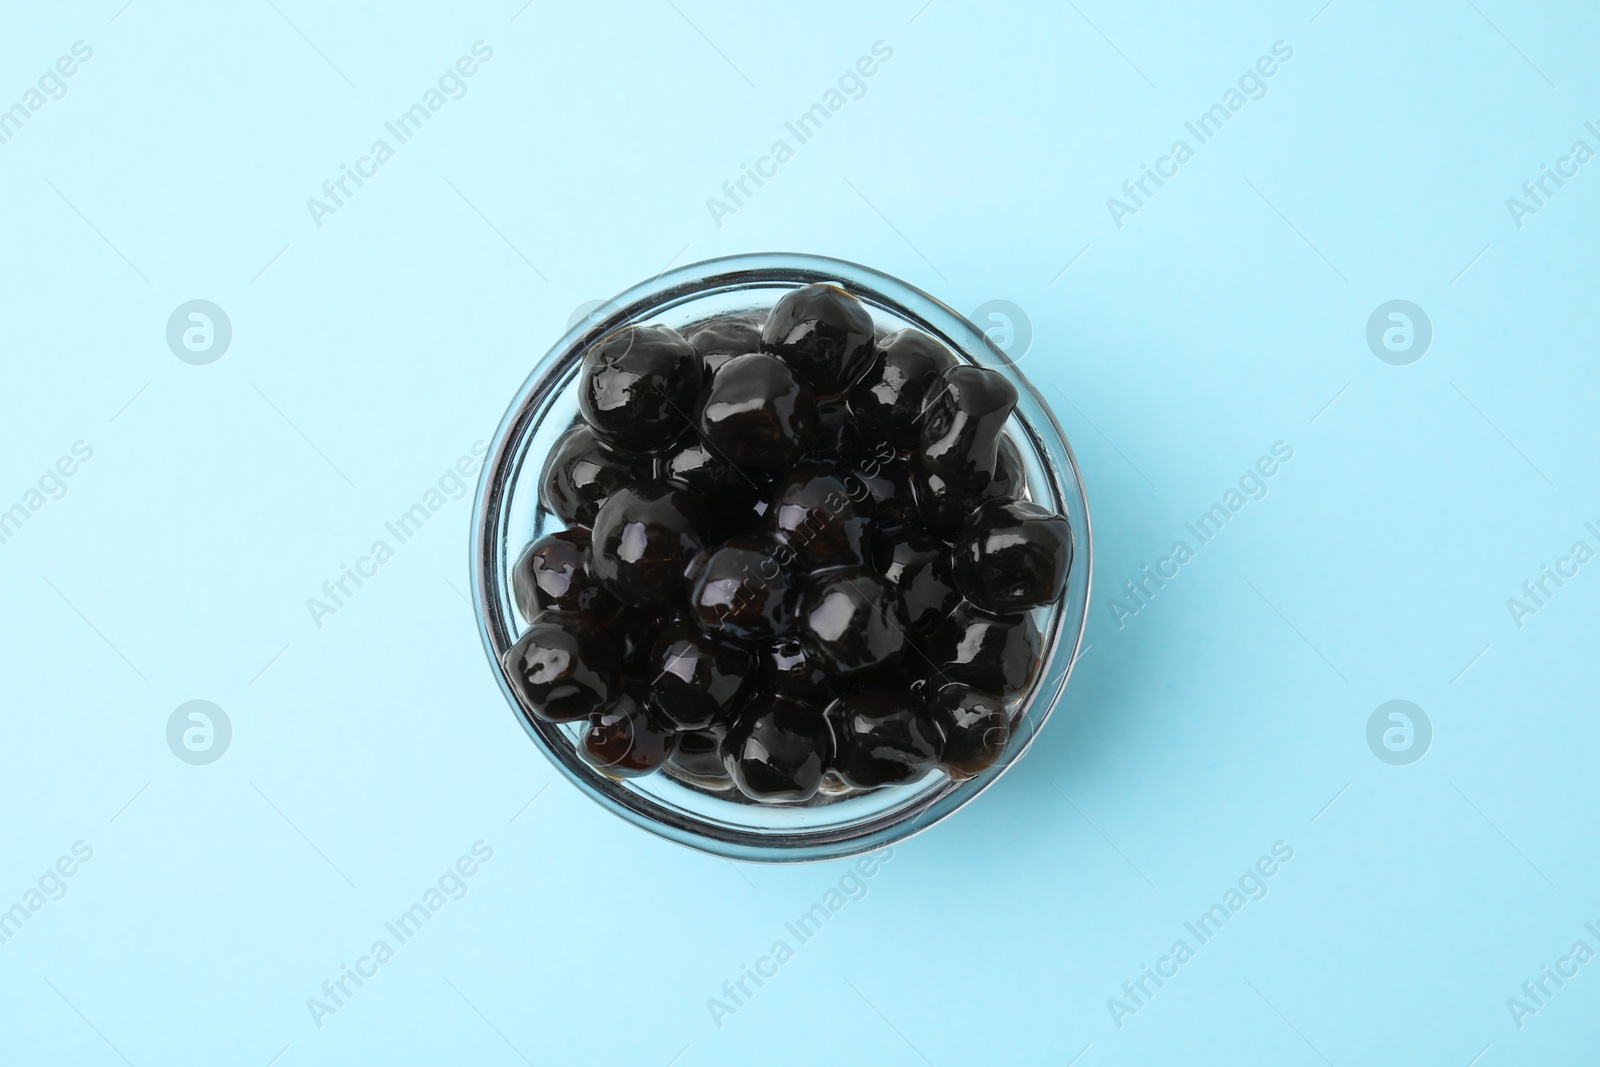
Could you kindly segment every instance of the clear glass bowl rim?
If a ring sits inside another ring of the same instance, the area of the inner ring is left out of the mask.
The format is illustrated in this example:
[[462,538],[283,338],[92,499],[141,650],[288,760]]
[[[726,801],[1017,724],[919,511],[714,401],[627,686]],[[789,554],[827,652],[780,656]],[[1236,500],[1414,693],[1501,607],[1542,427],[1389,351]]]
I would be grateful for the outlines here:
[[[542,357],[509,406],[491,442],[474,501],[470,561],[473,605],[485,651],[502,693],[533,742],[563,775],[594,801],[630,823],[673,842],[723,858],[759,862],[819,861],[844,857],[893,844],[923,830],[975,799],[1024,755],[1058,701],[1076,661],[1088,615],[1090,581],[1081,582],[1082,598],[1053,615],[1037,678],[1026,697],[1012,744],[990,770],[963,782],[947,780],[906,809],[823,833],[731,828],[689,818],[597,773],[577,759],[559,726],[538,721],[523,710],[501,668],[501,655],[515,639],[499,610],[503,550],[502,507],[513,482],[520,443],[592,341],[620,325],[648,318],[648,312],[695,294],[751,283],[841,281],[852,291],[889,306],[896,313],[945,341],[960,355],[1005,374],[1019,390],[1018,419],[1043,454],[1038,457],[1060,510],[1066,512],[1067,495],[1076,496],[1073,570],[1092,574],[1092,534],[1080,470],[1065,434],[1036,388],[979,327],[933,296],[901,280],[859,264],[813,254],[770,252],[719,257],[674,268],[625,290],[568,330]],[[1062,471],[1070,472],[1070,484],[1063,484]]]

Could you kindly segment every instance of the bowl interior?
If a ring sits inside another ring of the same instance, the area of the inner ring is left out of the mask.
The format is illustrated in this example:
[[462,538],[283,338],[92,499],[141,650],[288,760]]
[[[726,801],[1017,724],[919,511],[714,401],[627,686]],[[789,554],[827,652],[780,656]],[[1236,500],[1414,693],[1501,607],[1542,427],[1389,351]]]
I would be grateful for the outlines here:
[[[907,836],[959,807],[993,782],[1029,745],[1061,692],[1081,639],[1088,601],[1091,548],[1087,508],[1070,448],[1046,405],[1016,369],[975,326],[932,298],[887,276],[842,261],[795,255],[738,256],[684,267],[622,294],[577,325],[545,356],[508,411],[491,447],[476,502],[473,547],[474,597],[486,650],[503,692],[531,737],[561,771],[600,803],[648,830],[703,851],[744,860],[825,859],[864,851]],[[1034,612],[1042,637],[1042,662],[1034,683],[1012,706],[1013,738],[999,762],[977,778],[957,784],[936,770],[917,781],[866,792],[835,784],[804,804],[766,805],[749,801],[736,791],[664,772],[619,782],[601,775],[576,756],[574,747],[583,723],[555,725],[535,719],[519,706],[500,667],[501,655],[527,626],[510,590],[510,569],[528,542],[564,525],[538,502],[538,480],[546,457],[561,434],[579,418],[575,390],[582,354],[593,341],[626,322],[683,328],[708,317],[770,308],[786,290],[817,281],[836,281],[868,305],[880,334],[911,326],[941,339],[962,360],[1001,371],[1018,387],[1019,404],[1006,429],[1022,454],[1029,498],[1069,518],[1076,547],[1066,593],[1057,604]]]

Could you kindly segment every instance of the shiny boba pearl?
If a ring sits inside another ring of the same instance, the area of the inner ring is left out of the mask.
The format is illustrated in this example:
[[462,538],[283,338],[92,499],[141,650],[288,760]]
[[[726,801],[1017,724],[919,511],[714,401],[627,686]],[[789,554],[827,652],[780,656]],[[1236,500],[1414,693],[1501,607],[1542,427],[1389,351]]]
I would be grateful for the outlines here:
[[578,424],[567,430],[558,441],[547,458],[539,480],[539,497],[541,504],[568,525],[592,526],[601,505],[612,493],[636,480],[644,473],[642,466],[612,453],[604,447],[588,425]]
[[730,783],[720,750],[728,729],[724,726],[715,725],[702,730],[686,731],[678,734],[675,747],[668,761],[669,767],[693,778],[719,782],[725,787]]
[[536,717],[549,722],[566,722],[584,718],[613,696],[619,687],[620,669],[618,655],[610,640],[577,615],[548,610],[535,617],[522,637],[506,651],[501,661],[509,683],[521,705]]
[[765,517],[772,535],[793,552],[796,564],[802,571],[844,566],[860,567],[865,561],[872,509],[870,494],[862,482],[848,481],[825,469],[813,468],[795,472],[777,485],[769,497]]
[[727,361],[735,356],[761,351],[761,330],[767,316],[765,310],[710,319],[685,328],[682,334],[701,357],[706,381]]
[[761,471],[736,469],[708,443],[696,435],[692,436],[662,456],[659,474],[663,479],[684,487],[701,498],[709,515],[730,533],[749,526],[748,514],[761,494],[768,490],[768,480]]
[[774,640],[791,627],[794,599],[787,569],[779,563],[767,542],[753,538],[734,538],[696,562],[696,575],[690,594],[690,607],[696,622],[704,631],[738,643],[751,644]]
[[1021,497],[1028,486],[1020,452],[1010,434],[1002,433],[998,441],[995,476],[993,482],[984,495],[991,499],[1013,500]]
[[783,697],[823,709],[845,693],[857,691],[860,686],[855,677],[836,675],[825,667],[817,654],[808,650],[797,637],[789,637],[761,649],[758,654],[755,691],[763,695]]
[[617,651],[623,676],[632,679],[651,679],[651,654],[660,624],[655,612],[645,609],[624,605],[602,629]]
[[[766,519],[767,503],[763,496],[758,496],[754,501],[729,495],[725,507],[717,507],[718,501],[711,501],[718,517],[722,520],[721,531],[727,539],[737,539],[752,538],[764,541],[771,541]],[[771,491],[772,482],[769,478],[762,485],[760,492],[764,494]],[[752,475],[764,472],[751,471]]]
[[1000,697],[953,682],[939,689],[929,701],[929,717],[942,736],[941,761],[952,778],[963,780],[975,776],[990,767],[1004,751],[1011,738],[1010,718]]
[[940,736],[936,728],[925,719],[920,708],[905,695],[882,687],[842,698],[827,710],[836,736],[836,753],[832,769],[851,786],[867,789],[910,781],[920,776],[938,760]]
[[751,484],[708,444],[697,436],[691,436],[662,455],[661,477],[705,497],[712,498],[723,493],[733,492],[748,493]]
[[656,482],[627,487],[614,493],[599,510],[592,533],[591,571],[605,588],[624,603],[640,607],[654,607],[682,594],[687,584],[683,574],[687,564],[703,547],[701,532],[707,524],[702,504],[693,494],[667,483]]
[[962,598],[952,579],[948,548],[941,540],[926,532],[908,529],[889,538],[881,537],[875,552],[875,566],[884,579],[899,592],[911,632],[926,632],[943,619]]
[[841,570],[818,575],[804,590],[797,615],[800,636],[825,668],[841,676],[897,663],[904,654],[908,624],[897,590],[879,578],[863,571]]
[[875,333],[872,316],[859,300],[834,283],[811,284],[789,291],[775,305],[763,329],[763,350],[780,356],[820,396],[837,396],[865,372],[875,353]]
[[824,708],[832,699],[828,693],[830,677],[808,653],[798,638],[789,637],[761,649],[758,654],[756,692],[764,696],[777,696]]
[[1010,699],[1020,695],[1030,684],[1038,665],[1041,643],[1039,630],[1030,615],[1002,617],[990,615],[963,601],[935,628],[927,640],[925,650],[944,678]]
[[611,701],[590,715],[589,724],[579,743],[578,754],[588,764],[607,776],[618,779],[636,777],[651,773],[663,765],[671,754],[676,740],[669,726],[653,716],[637,691],[625,689]]
[[954,540],[975,504],[968,494],[954,490],[942,476],[926,471],[918,464],[913,463],[910,469],[910,481],[915,507],[915,515],[919,522],[946,540]]
[[725,738],[722,751],[725,769],[743,795],[763,803],[808,801],[815,794],[833,755],[833,736],[822,710],[781,698],[761,698],[749,705]]
[[1057,601],[1064,590],[1073,556],[1073,539],[1066,519],[1027,501],[992,502],[974,513],[965,524],[953,556],[956,582],[969,601],[985,611],[1003,615],[1016,614]]
[[703,372],[700,358],[691,344],[673,330],[662,326],[625,326],[605,336],[585,353],[578,385],[578,402],[584,418],[602,438],[624,448],[655,449],[667,446],[685,430],[702,385]]
[[854,467],[870,452],[866,445],[859,422],[842,398],[818,402],[818,424],[814,439],[801,460]]
[[590,574],[587,568],[587,552],[590,540],[589,531],[580,526],[547,534],[531,543],[515,564],[511,575],[514,597],[525,618],[531,619],[542,610],[555,609],[579,613],[594,621],[603,622],[614,616],[621,606]]
[[818,412],[810,387],[798,378],[783,361],[769,354],[753,353],[734,357],[723,364],[713,377],[700,406],[699,427],[705,440],[729,463],[740,468],[784,467],[794,462],[812,442],[817,428]]
[[922,524],[945,540],[952,541],[957,539],[967,519],[988,501],[1001,498],[1007,492],[1008,483],[998,478],[982,485],[975,491],[962,490],[940,475],[913,464],[910,471],[910,480],[915,506],[915,514]]
[[932,664],[920,647],[914,643],[903,659],[897,671],[895,684],[918,706],[926,706],[934,693],[945,682],[938,673],[936,665]]
[[652,709],[678,730],[701,730],[715,723],[731,721],[754,676],[754,659],[749,651],[721,642],[687,623],[664,628],[655,639],[651,656],[652,681],[648,701]]
[[964,365],[945,372],[941,388],[922,420],[921,448],[916,461],[925,472],[941,477],[954,491],[971,495],[984,491],[996,478],[999,441],[1003,426],[1018,402],[1017,390],[1003,375],[988,369]]
[[862,434],[870,439],[887,441],[903,451],[915,448],[921,441],[921,422],[925,405],[938,394],[943,374],[957,365],[956,359],[943,344],[921,331],[906,329],[890,335],[879,342],[877,357],[862,378],[851,387],[848,396],[850,410],[859,422]]
[[885,445],[880,445],[878,451],[862,463],[854,475],[864,483],[874,502],[875,527],[881,533],[896,530],[912,524],[920,525],[911,478],[911,468],[907,459],[896,456],[892,449]]

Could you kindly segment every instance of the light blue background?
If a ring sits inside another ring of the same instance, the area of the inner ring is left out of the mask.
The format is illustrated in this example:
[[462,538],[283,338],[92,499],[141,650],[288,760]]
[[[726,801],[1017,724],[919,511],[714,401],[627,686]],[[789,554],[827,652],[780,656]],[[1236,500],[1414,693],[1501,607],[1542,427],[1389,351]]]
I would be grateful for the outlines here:
[[[28,1064],[677,1064],[1587,1063],[1600,1036],[1600,962],[1592,962],[1519,1031],[1505,1002],[1597,923],[1595,646],[1600,564],[1592,563],[1518,629],[1505,602],[1600,520],[1593,323],[1600,163],[1591,163],[1519,230],[1505,202],[1600,120],[1593,11],[1492,1],[1193,4],[731,3],[342,5],[107,2],[8,5],[0,38],[0,107],[14,103],[77,40],[95,55],[0,151],[5,228],[0,507],[10,507],[78,439],[95,455],[0,551],[4,679],[2,908],[81,839],[95,855],[0,951],[0,1060]],[[1035,335],[1022,367],[1054,403],[1081,460],[1095,523],[1096,599],[1079,672],[1031,754],[983,799],[909,843],[736,1014],[715,1025],[706,1004],[837,882],[848,866],[740,867],[666,844],[600,811],[541,761],[495,688],[465,601],[469,500],[453,500],[320,629],[305,604],[494,427],[521,380],[576,310],[677,263],[765,248],[815,252],[872,264],[967,310],[996,297],[1024,308]],[[479,839],[495,850],[469,888],[318,1029],[307,1002]],[[1110,599],[1279,440],[1295,457],[1138,615],[1117,628]],[[1105,203],[1280,39],[1294,58],[1136,215],[1114,226]],[[320,229],[305,205],[479,39],[494,59]],[[1295,858],[1120,1029],[1106,1005],[1278,840]],[[705,204],[881,39],[894,58],[720,228]],[[1367,316],[1393,297],[1421,304],[1436,334],[1420,363],[1391,367],[1366,347]],[[1367,716],[1394,697],[1426,709],[1435,739],[1420,763],[1390,767],[1366,747]],[[189,767],[166,748],[167,716],[197,697],[225,708],[235,737],[219,763]],[[220,361],[192,367],[166,347],[167,316],[196,297],[224,307],[235,335]]]

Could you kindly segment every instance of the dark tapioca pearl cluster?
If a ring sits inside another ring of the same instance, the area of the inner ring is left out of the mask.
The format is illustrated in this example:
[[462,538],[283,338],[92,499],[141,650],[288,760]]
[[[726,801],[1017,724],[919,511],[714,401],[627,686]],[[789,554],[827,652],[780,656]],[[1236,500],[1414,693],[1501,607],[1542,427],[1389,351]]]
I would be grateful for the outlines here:
[[511,590],[529,626],[502,661],[512,687],[528,713],[551,722],[585,722],[578,755],[603,774],[623,778],[659,770],[769,804],[804,802],[824,787],[870,789],[917,780],[935,767],[960,780],[980,774],[1000,757],[1012,737],[1007,703],[1026,692],[1039,668],[1041,637],[1031,613],[1061,597],[1072,564],[1074,539],[1066,520],[1026,500],[1022,455],[1003,429],[1018,399],[1013,385],[995,372],[960,363],[936,338],[916,330],[879,333],[867,308],[837,284],[792,289],[769,310],[718,317],[678,331],[657,325],[618,328],[586,351],[577,388],[582,420],[561,436],[539,481],[541,503],[569,527],[530,543],[513,568]]

